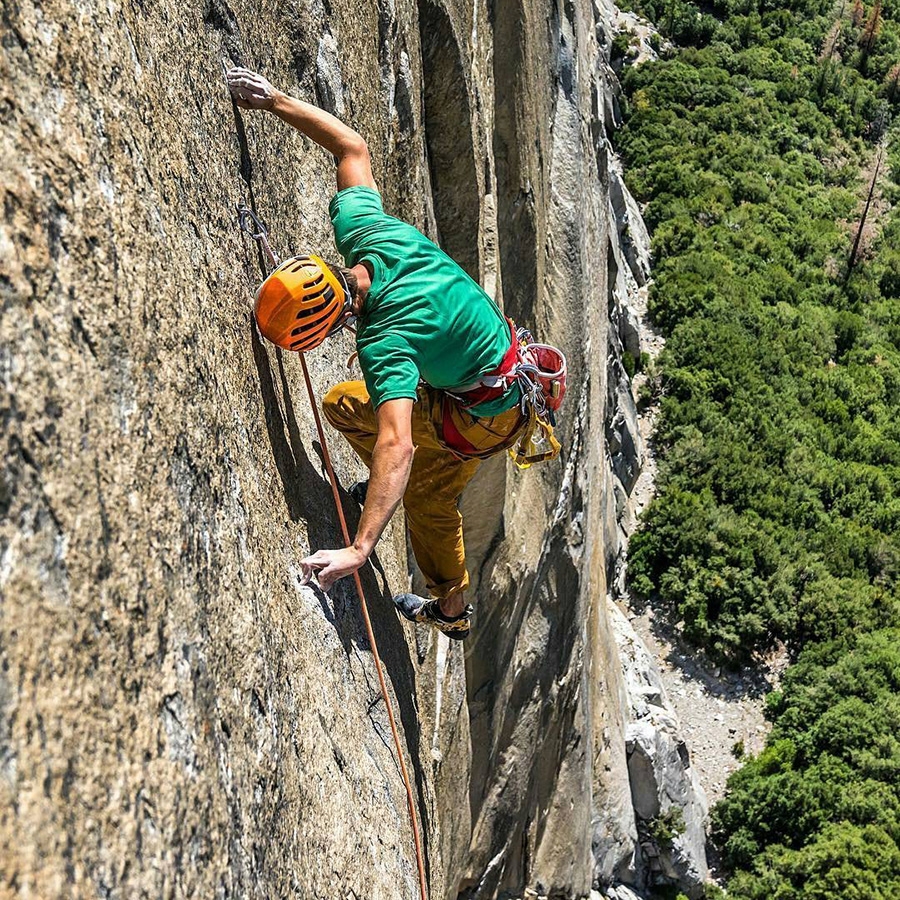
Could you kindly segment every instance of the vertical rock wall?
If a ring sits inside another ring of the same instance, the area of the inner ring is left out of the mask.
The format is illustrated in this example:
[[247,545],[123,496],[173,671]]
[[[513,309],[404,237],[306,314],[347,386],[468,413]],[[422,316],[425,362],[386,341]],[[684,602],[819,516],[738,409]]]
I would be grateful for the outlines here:
[[513,896],[525,886],[539,895],[574,897],[588,894],[594,873],[592,819],[608,823],[613,844],[623,839],[618,822],[631,816],[627,790],[620,791],[624,747],[621,740],[618,673],[605,619],[605,526],[608,511],[602,429],[605,407],[605,358],[608,326],[606,268],[608,233],[606,159],[596,101],[605,89],[593,10],[585,3],[542,4],[508,0],[494,4],[495,163],[503,297],[508,311],[565,350],[570,366],[570,392],[561,429],[567,449],[566,464],[518,474],[498,465],[487,471],[467,507],[477,509],[478,499],[505,497],[501,520],[480,566],[478,635],[467,660],[472,759],[473,833],[467,871],[471,897]]
[[[334,252],[327,216],[334,169],[326,153],[270,116],[236,111],[221,81],[221,60],[257,67],[279,86],[343,116],[368,139],[386,208],[434,236],[522,322],[567,352],[571,387],[560,429],[566,451],[560,462],[517,473],[505,458],[486,463],[464,501],[478,610],[473,639],[454,646],[398,622],[388,597],[410,578],[402,522],[395,520],[364,580],[413,775],[432,897],[587,896],[592,886],[629,872],[636,836],[625,758],[622,679],[605,612],[606,572],[616,553],[615,499],[607,454],[608,251],[619,239],[609,201],[605,120],[612,105],[603,58],[603,12],[588,0],[292,0],[288,3],[58,0],[5,3],[0,23],[1,187],[0,346],[4,456],[0,482],[0,886],[21,897],[414,897],[417,885],[405,799],[354,594],[344,585],[325,596],[299,584],[298,560],[310,549],[340,543],[297,359],[260,343],[248,307],[262,270],[259,254],[235,228],[234,202],[249,202],[268,223],[278,250]],[[349,341],[343,337],[309,357],[318,391],[345,377]],[[336,435],[331,446],[344,484],[360,475],[360,466]]]

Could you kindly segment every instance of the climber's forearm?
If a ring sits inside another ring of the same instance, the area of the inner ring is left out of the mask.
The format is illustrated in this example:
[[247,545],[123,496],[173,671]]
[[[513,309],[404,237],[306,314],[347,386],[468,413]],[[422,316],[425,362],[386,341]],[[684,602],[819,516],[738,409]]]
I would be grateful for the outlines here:
[[320,145],[335,157],[337,164],[337,186],[339,190],[354,186],[376,187],[372,172],[368,148],[364,139],[354,130],[329,113],[313,105],[280,92],[276,92],[271,111]]
[[[402,435],[390,434],[385,431],[380,434],[374,449],[368,491],[356,538],[351,546],[337,550],[320,550],[301,561],[304,585],[315,575],[322,590],[328,590],[337,581],[359,570],[367,561],[404,494],[412,464],[414,449],[411,441],[403,439]],[[411,401],[400,400],[387,403],[405,403],[411,407]]]
[[243,67],[233,67],[226,72],[226,81],[234,101],[241,109],[263,109],[271,111],[320,145],[335,157],[337,164],[337,189],[355,186],[375,187],[367,145],[358,133],[331,114],[311,104],[292,97],[276,89],[261,75]]
[[412,442],[379,436],[374,449],[366,499],[353,546],[367,558],[371,553],[401,501],[407,485],[414,455]]
[[349,154],[360,154],[365,148],[365,141],[357,132],[326,111],[279,91],[275,95],[271,111],[290,125],[309,137],[338,159]]

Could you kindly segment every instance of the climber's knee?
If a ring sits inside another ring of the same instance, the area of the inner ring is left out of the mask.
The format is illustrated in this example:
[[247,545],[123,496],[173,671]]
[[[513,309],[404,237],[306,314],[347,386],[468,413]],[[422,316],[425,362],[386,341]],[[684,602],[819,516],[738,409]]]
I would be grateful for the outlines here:
[[368,393],[363,382],[359,381],[350,381],[337,384],[326,393],[322,401],[322,407],[325,417],[332,426],[342,432],[358,430],[370,413],[371,407]]

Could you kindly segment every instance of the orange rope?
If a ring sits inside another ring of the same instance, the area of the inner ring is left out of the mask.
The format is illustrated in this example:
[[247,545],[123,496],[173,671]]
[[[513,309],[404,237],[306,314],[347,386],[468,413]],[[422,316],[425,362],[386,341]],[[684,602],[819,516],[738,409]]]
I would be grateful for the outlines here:
[[[377,673],[381,691],[387,711],[399,765],[406,790],[408,807],[415,846],[421,900],[428,900],[422,850],[412,790],[400,743],[399,737],[362,586],[358,572],[354,572],[354,579],[360,603],[361,610]],[[300,351],[299,355],[311,407],[313,412],[336,509],[346,546],[350,546],[351,542],[338,491],[337,483],[304,354]],[[236,205],[239,227],[260,245],[271,267],[275,268],[280,260],[268,241],[268,228],[249,207],[239,203]]]
[[[382,695],[387,711],[397,756],[406,791],[408,807],[414,839],[420,891],[422,900],[427,900],[427,892],[423,856],[412,790],[389,697],[362,585],[358,572],[354,572],[353,576],[360,603],[361,610],[377,673]],[[303,373],[312,409],[338,517],[346,546],[350,546],[351,542],[338,490],[337,483],[305,357],[304,353],[299,353]]]

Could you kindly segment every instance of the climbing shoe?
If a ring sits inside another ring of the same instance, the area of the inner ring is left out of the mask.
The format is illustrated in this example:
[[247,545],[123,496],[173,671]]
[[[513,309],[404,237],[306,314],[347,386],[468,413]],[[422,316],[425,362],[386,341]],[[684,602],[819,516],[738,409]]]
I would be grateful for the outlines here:
[[402,616],[412,622],[431,625],[445,634],[452,640],[463,640],[470,634],[470,617],[474,608],[468,604],[460,616],[448,618],[441,613],[438,599],[427,600],[411,593],[402,593],[394,597],[394,603]]
[[365,505],[369,483],[368,480],[363,480],[352,483],[347,490],[348,494],[361,506]]

